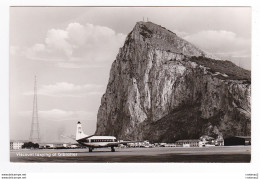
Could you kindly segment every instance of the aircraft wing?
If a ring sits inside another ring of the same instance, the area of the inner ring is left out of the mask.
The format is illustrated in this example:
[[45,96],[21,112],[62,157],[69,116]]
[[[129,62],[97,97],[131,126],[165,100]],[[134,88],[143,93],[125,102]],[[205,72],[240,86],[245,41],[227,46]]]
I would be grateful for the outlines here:
[[[68,136],[62,135],[60,136],[63,137],[71,139],[76,141],[76,139],[77,138]],[[91,135],[89,136],[88,136],[82,139],[87,139],[95,135]]]

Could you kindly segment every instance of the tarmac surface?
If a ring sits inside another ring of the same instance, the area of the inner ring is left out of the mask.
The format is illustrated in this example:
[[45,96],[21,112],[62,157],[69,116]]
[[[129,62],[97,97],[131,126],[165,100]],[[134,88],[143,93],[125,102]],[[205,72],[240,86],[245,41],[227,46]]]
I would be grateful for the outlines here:
[[203,148],[196,147],[192,148],[192,147],[185,148],[181,147],[166,147],[144,148],[115,148],[117,152],[111,152],[110,148],[102,148],[93,150],[93,152],[89,153],[87,148],[85,149],[49,149],[27,150],[16,150],[10,151],[10,162],[32,162],[39,163],[43,162],[54,163],[93,163],[120,162],[141,163],[156,162],[197,163],[249,163],[251,160],[251,146],[217,146],[215,147],[201,147]]

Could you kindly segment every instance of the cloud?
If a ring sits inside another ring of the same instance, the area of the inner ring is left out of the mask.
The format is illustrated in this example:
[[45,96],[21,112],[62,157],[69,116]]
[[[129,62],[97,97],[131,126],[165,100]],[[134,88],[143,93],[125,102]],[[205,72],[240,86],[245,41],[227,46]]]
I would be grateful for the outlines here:
[[[72,83],[63,82],[59,82],[57,83],[48,85],[44,85],[40,86],[37,92],[38,95],[50,96],[55,97],[84,97],[90,95],[99,95],[103,93],[104,89],[103,90],[104,86],[103,85],[91,84],[80,85],[76,85]],[[26,92],[25,95],[33,95],[33,91],[28,91],[30,92]]]
[[105,63],[110,63],[115,59],[119,49],[123,45],[126,35],[119,33],[117,33],[113,30],[107,27],[90,24],[82,25],[78,23],[71,23],[64,29],[50,29],[47,33],[44,42],[35,44],[29,48],[25,49],[25,56],[29,59],[36,60],[40,60],[52,62],[57,66],[63,68],[85,68],[93,65],[94,63],[97,67],[102,65]]
[[73,69],[82,68],[99,68],[106,67],[105,64],[86,64],[83,62],[61,62],[57,63],[57,66],[61,68],[75,68]]
[[84,111],[67,111],[59,109],[51,109],[53,110],[45,111],[39,111],[39,116],[44,119],[53,120],[83,120],[92,119],[96,116],[94,115],[96,114],[88,112]]
[[229,31],[222,30],[216,31],[218,30],[209,30],[207,31],[201,31],[197,33],[188,35],[183,38],[204,50],[213,53],[217,55],[218,54],[233,55],[235,52],[236,56],[244,55],[246,50],[246,55],[250,56],[251,43],[250,39],[245,38],[237,36],[237,34],[233,32]]
[[[91,112],[83,111],[77,110],[79,111],[70,111],[59,109],[50,109],[52,110],[38,111],[39,118],[42,120],[56,121],[73,120],[83,121],[84,120],[92,120],[96,118],[96,114]],[[21,110],[20,115],[24,117],[28,117],[32,115],[32,111],[22,111]]]
[[188,35],[188,33],[183,31],[180,31],[176,29],[173,29],[172,33],[173,32],[178,36],[182,38]]
[[251,42],[250,38],[244,38],[231,31],[219,30],[205,30],[192,34],[187,33],[182,31],[175,30],[172,32],[174,32],[179,36],[188,41],[192,43],[203,50],[204,51],[212,58],[217,59],[227,60],[231,61],[237,65],[248,70],[252,69],[251,68]]

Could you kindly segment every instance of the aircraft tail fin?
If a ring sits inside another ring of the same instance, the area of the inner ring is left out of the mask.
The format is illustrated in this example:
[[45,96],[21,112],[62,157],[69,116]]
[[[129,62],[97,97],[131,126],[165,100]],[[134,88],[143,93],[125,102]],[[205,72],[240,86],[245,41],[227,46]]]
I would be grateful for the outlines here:
[[88,137],[88,135],[84,134],[82,127],[80,122],[78,122],[77,125],[76,138],[76,140],[79,140],[83,138]]

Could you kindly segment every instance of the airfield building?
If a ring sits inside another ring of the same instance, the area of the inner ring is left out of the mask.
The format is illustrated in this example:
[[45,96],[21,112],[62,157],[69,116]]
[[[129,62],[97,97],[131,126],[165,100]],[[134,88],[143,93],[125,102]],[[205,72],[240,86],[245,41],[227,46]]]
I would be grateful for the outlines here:
[[79,148],[79,145],[78,144],[64,143],[40,143],[40,148],[50,149],[69,148]]
[[17,141],[11,140],[10,143],[10,150],[17,150],[22,149],[22,145],[23,146],[25,142],[23,141],[15,140]]
[[199,147],[200,143],[200,140],[198,139],[191,139],[187,140],[180,140],[176,141],[176,147]]
[[242,145],[251,145],[251,136],[235,136],[231,137],[224,139],[224,145],[227,146]]

